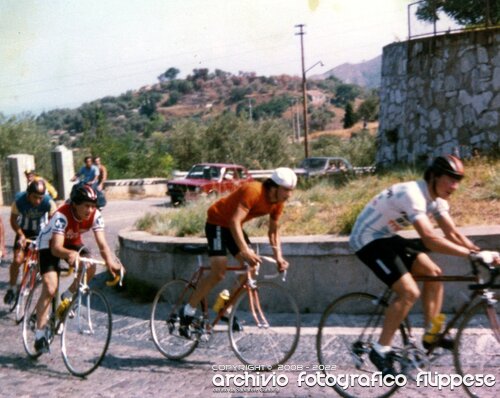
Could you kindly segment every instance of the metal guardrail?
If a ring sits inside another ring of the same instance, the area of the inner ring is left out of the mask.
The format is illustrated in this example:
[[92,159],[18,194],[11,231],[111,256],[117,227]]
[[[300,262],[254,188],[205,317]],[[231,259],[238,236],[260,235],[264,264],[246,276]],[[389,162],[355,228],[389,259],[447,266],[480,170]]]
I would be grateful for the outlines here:
[[[429,3],[429,0],[418,0],[407,5],[408,40],[426,37],[466,31],[471,29],[457,23],[442,10],[439,2]],[[493,3],[499,0],[485,0],[481,2],[470,2],[469,7],[477,13],[484,16],[484,25],[478,26],[473,30],[482,30],[492,28],[499,25],[493,14],[494,10]],[[426,5],[429,9],[434,5],[433,13],[436,18],[432,21],[423,21],[418,19],[416,15],[418,9]]]

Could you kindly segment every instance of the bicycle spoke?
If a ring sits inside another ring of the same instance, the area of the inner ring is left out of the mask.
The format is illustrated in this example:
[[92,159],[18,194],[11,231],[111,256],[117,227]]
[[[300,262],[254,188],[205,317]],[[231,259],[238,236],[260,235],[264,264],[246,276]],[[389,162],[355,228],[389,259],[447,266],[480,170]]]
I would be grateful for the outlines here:
[[179,311],[187,302],[193,291],[193,289],[187,286],[187,282],[182,280],[174,280],[165,284],[158,292],[154,300],[152,310],[150,322],[150,327],[154,343],[161,353],[170,359],[180,359],[185,357],[192,353],[198,344],[198,340],[191,340],[184,337],[179,334]]
[[90,290],[79,295],[71,305],[68,310],[64,320],[64,326],[62,336],[62,353],[64,361],[69,371],[76,376],[83,376],[87,375],[96,369],[103,359],[107,350],[111,336],[112,320],[110,306],[102,293],[94,290]]
[[[377,307],[375,296],[363,293],[353,293],[341,297],[332,303],[323,313],[318,330],[317,341],[317,352],[320,365],[324,367],[324,374],[341,374],[355,376],[370,377],[379,370],[371,362],[368,356],[373,343],[377,341],[382,329],[380,324],[365,328],[372,316],[376,311]],[[354,383],[345,389],[336,384],[333,387],[337,393],[344,397],[383,397],[388,396],[394,392],[396,387],[384,387],[368,388]],[[403,346],[398,332],[393,341],[394,346]]]
[[41,294],[42,290],[42,283],[37,283],[33,289],[32,289],[27,298],[24,312],[25,314],[22,325],[22,332],[23,344],[26,352],[30,357],[35,358],[39,357],[41,354],[37,352],[34,348],[35,337],[36,321],[36,305]]
[[[294,352],[299,340],[300,328],[300,317],[296,303],[292,296],[282,287],[270,282],[259,282],[257,292],[251,296],[246,292],[241,295],[236,302],[230,317],[229,326],[229,335],[231,346],[237,357],[244,363],[254,365],[260,365],[274,367],[287,361]],[[242,327],[242,331],[235,330],[235,318]],[[250,301],[253,301],[253,309]]]

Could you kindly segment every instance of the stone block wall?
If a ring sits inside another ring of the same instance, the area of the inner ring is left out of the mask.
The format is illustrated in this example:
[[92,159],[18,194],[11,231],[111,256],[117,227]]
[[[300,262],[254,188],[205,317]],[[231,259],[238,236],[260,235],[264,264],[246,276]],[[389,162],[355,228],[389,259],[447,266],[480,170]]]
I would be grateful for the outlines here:
[[475,147],[483,152],[499,151],[500,121],[500,28],[450,34],[391,44],[383,49],[380,119],[378,136],[379,140],[377,159],[378,164],[387,165],[397,162],[410,163],[427,160],[442,153],[453,153],[467,158]]

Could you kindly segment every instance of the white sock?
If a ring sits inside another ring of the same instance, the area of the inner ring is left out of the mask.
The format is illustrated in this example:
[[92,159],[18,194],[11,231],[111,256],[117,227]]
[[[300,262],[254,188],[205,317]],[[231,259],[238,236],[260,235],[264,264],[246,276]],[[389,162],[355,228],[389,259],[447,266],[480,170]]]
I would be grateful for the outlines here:
[[377,352],[379,354],[384,357],[385,357],[386,354],[392,350],[392,347],[390,346],[385,346],[378,344],[380,343],[375,343],[374,342],[373,347]]
[[196,312],[196,308],[191,307],[189,303],[187,303],[184,308],[184,314],[188,316],[194,316]]
[[35,340],[38,340],[42,338],[43,337],[45,337],[45,329],[36,329],[35,332]]

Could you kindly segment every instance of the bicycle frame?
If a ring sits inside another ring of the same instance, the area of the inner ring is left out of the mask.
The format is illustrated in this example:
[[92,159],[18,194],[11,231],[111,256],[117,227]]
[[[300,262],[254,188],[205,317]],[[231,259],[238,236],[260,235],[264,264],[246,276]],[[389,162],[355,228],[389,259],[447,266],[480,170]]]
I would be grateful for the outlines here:
[[[259,299],[258,293],[256,290],[257,285],[255,280],[252,276],[253,270],[248,266],[244,264],[237,266],[230,266],[226,267],[226,271],[234,272],[237,274],[243,275],[243,279],[239,281],[237,288],[232,293],[229,299],[219,311],[214,319],[211,323],[208,330],[210,332],[221,319],[224,315],[228,308],[232,306],[243,291],[247,290],[249,297],[251,313],[258,327],[268,327],[269,324],[262,310]],[[181,300],[187,290],[191,288],[195,289],[204,272],[211,269],[209,266],[203,265],[202,257],[197,255],[198,267],[181,294],[178,300]],[[206,299],[202,299],[203,315],[203,319],[208,321],[208,304]],[[274,261],[274,259],[264,256],[265,261]],[[255,272],[258,273],[258,266]]]
[[[86,293],[89,289],[88,280],[87,275],[88,265],[105,265],[104,261],[97,260],[90,258],[84,257],[80,257],[80,251],[83,249],[80,249],[79,254],[75,263],[75,276],[74,278],[78,280],[78,289],[73,296],[73,300],[77,299],[79,304],[81,303],[82,297],[82,293]],[[90,318],[90,314],[88,311],[86,325],[88,325],[90,330],[86,333],[93,333],[92,322]],[[82,329],[80,322],[82,317],[78,316],[78,328]],[[80,312],[82,307],[81,304],[77,306],[77,311]],[[90,297],[87,295],[87,306],[89,306]],[[79,263],[83,263],[82,267]]]
[[[27,247],[25,251],[25,255],[23,265],[23,276],[21,282],[21,287],[25,286],[28,281],[30,291],[34,286],[36,281],[36,277],[37,273],[33,274],[29,272],[32,267],[38,268],[38,250],[35,241],[29,241],[29,245]],[[27,281],[28,276],[31,276],[31,280]]]
[[[472,290],[467,301],[462,304],[450,320],[446,322],[443,329],[438,338],[426,351],[429,356],[439,344],[440,340],[450,332],[457,324],[462,316],[472,307],[476,304],[478,298],[483,298],[487,299],[489,292],[487,287],[500,287],[493,284],[494,277],[492,277],[490,283],[483,284],[478,274],[477,266],[472,264],[474,275],[451,275],[429,276],[414,276],[415,281],[420,282],[474,282],[475,284],[469,286]],[[403,322],[403,327],[400,329],[402,334],[403,344],[406,345],[413,341],[412,328],[408,316]],[[390,288],[386,288],[383,294],[378,300],[382,307],[387,307],[392,292]],[[375,320],[375,324],[379,324],[380,318],[384,315],[382,310],[370,317],[367,325],[362,334],[363,335],[365,331],[372,323],[373,316],[378,316]],[[495,326],[495,335],[500,343],[500,325]]]

